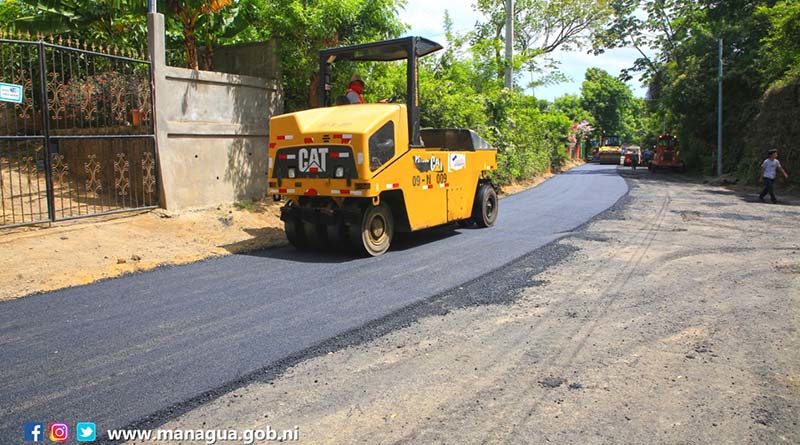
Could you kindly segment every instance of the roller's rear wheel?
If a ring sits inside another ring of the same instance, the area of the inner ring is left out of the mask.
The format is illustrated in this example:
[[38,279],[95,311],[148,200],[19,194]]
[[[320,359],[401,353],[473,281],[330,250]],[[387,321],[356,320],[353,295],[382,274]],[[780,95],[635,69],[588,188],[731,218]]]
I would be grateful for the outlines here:
[[326,226],[329,247],[335,250],[339,250],[343,249],[346,245],[348,236],[346,228],[343,224],[339,223],[335,223]]
[[321,224],[316,224],[305,222],[303,224],[303,231],[308,244],[315,249],[322,249],[327,247],[327,233],[326,226]]
[[290,244],[297,248],[304,248],[308,245],[303,228],[303,224],[296,220],[288,220],[284,222],[284,227],[286,236]]

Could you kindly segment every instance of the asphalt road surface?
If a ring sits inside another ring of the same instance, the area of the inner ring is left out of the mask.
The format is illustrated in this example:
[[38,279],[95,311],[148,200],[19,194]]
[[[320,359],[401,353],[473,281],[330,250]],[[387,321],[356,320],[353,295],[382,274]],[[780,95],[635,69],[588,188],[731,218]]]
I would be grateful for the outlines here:
[[21,441],[23,423],[33,421],[96,422],[99,432],[142,422],[155,414],[155,423],[180,411],[177,407],[290,357],[297,357],[322,342],[490,272],[564,235],[609,207],[628,191],[624,180],[617,175],[615,166],[586,165],[554,178],[533,189],[501,200],[499,222],[491,229],[436,230],[412,236],[379,258],[356,258],[335,254],[297,251],[288,247],[220,258],[183,266],[173,267],[0,303],[0,442]]

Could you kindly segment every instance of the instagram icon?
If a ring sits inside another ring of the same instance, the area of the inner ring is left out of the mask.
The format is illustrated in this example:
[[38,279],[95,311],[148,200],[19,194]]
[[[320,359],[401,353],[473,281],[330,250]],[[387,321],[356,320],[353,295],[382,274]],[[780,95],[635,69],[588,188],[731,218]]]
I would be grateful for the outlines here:
[[49,438],[51,442],[66,442],[69,436],[69,429],[67,424],[61,423],[56,422],[49,425]]

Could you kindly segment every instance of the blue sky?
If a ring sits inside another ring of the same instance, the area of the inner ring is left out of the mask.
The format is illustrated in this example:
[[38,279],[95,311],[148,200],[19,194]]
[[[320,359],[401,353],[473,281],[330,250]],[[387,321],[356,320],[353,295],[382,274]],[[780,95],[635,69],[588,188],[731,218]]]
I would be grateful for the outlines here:
[[[474,9],[470,0],[455,1],[439,0],[407,0],[406,10],[401,10],[400,17],[410,28],[408,35],[420,35],[444,44],[443,19],[445,10],[449,11],[454,24],[454,31],[463,32],[471,30],[480,16]],[[537,88],[535,94],[538,98],[551,100],[564,94],[579,94],[585,71],[590,67],[601,67],[613,75],[618,75],[622,69],[630,67],[638,54],[634,48],[621,48],[608,51],[598,56],[586,54],[586,50],[568,52],[558,51],[551,56],[561,63],[560,69],[571,81]],[[628,83],[634,94],[639,97],[644,97],[646,90],[636,79]],[[518,81],[527,83],[526,73]]]

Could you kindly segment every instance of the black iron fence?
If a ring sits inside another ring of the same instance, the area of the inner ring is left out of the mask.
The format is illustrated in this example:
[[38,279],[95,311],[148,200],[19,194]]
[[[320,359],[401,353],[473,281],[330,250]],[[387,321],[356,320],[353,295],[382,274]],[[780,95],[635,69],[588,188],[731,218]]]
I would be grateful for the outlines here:
[[151,64],[136,54],[120,54],[118,50],[92,47],[72,41],[33,41],[16,38],[0,38],[0,227],[6,227],[154,207],[159,204],[158,179],[153,122],[153,93],[151,87]]

